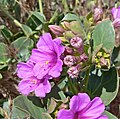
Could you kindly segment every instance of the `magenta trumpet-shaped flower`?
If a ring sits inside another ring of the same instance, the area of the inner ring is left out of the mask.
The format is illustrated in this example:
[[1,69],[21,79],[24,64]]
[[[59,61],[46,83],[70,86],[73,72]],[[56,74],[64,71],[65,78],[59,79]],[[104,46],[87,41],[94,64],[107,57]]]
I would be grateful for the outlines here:
[[45,75],[48,75],[52,77],[59,77],[60,75],[61,70],[62,72],[62,67],[63,63],[61,59],[60,60],[61,55],[64,51],[64,47],[61,43],[61,40],[57,38],[53,40],[52,39],[51,35],[48,33],[47,33],[40,37],[40,38],[37,44],[37,49],[33,49],[32,52],[32,56],[31,54],[30,61],[34,63],[35,63],[34,70],[33,68],[34,74],[38,79],[42,79]]
[[19,84],[18,87],[19,92],[20,92],[25,95],[29,95],[29,93],[34,91],[36,96],[39,97],[45,97],[45,95],[51,91],[51,86],[49,82],[50,76],[48,75],[45,76],[41,79],[36,78],[34,75],[34,70],[33,72],[34,67],[34,64],[30,63],[32,62],[22,63],[23,62],[19,63],[17,67],[18,67],[17,74],[19,78],[23,78],[22,79]]
[[104,113],[105,108],[104,104],[103,104],[101,99],[98,97],[96,97],[91,101],[89,97],[86,93],[80,93],[77,95],[73,96],[70,100],[70,109],[68,110],[63,109],[58,112],[57,119],[107,119],[109,118],[105,115],[102,115],[103,111]]
[[27,95],[31,92],[33,92],[34,91],[36,96],[41,97],[45,97],[46,93],[49,93],[51,90],[51,86],[49,82],[49,79],[53,78],[51,77],[56,77],[60,76],[60,72],[62,71],[62,67],[63,63],[61,59],[60,60],[61,55],[64,51],[64,46],[61,45],[61,41],[60,39],[56,39],[52,40],[51,35],[48,33],[47,33],[40,37],[40,39],[37,44],[37,49],[33,49],[32,52],[32,54],[29,60],[25,63],[22,62],[17,65],[18,68],[17,73],[18,77],[22,79],[18,86],[18,89],[22,94]]

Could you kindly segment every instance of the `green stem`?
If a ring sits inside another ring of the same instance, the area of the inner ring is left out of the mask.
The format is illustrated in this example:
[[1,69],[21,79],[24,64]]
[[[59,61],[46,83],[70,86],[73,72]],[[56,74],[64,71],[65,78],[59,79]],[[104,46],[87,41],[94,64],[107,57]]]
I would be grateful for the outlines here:
[[84,90],[87,91],[87,88],[89,79],[89,75],[91,68],[91,66],[88,70],[87,68],[86,75],[84,81],[84,86],[85,86]]
[[22,27],[21,23],[17,20],[5,10],[3,9],[5,8],[1,9],[5,14],[7,16],[14,22],[16,26]]
[[68,5],[66,0],[62,0],[62,3],[66,12],[70,11],[69,10]]
[[78,92],[75,86],[70,78],[68,76],[69,85],[71,90],[73,94],[78,94]]
[[38,0],[39,4],[40,13],[44,14],[43,13],[42,2],[42,0]]

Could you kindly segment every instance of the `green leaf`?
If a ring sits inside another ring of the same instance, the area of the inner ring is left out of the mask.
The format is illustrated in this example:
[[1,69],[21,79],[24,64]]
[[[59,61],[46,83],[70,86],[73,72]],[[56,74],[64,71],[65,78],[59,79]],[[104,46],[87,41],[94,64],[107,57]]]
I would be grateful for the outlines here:
[[7,5],[8,4],[7,0],[0,0],[0,5]]
[[21,9],[20,4],[16,3],[14,7],[15,13],[15,18],[19,21],[20,21],[21,15]]
[[23,24],[21,24],[21,27],[23,31],[27,37],[31,36],[33,33],[32,29],[28,26]]
[[59,18],[60,13],[58,12],[60,11],[56,10],[49,21],[50,24],[55,22],[56,21],[60,21],[56,19]]
[[111,58],[113,63],[117,66],[119,67],[120,65],[120,45],[119,47],[115,47],[112,53],[112,58]]
[[17,119],[18,118],[22,119],[30,117],[30,114],[26,111],[25,110],[20,108],[15,108],[15,106],[12,110],[12,119]]
[[79,20],[79,17],[74,14],[70,13],[66,14],[64,18],[63,17],[62,21],[75,21]]
[[118,119],[118,118],[109,112],[108,111],[104,111],[104,113],[103,114],[108,116],[109,119]]
[[36,12],[31,12],[31,14],[27,21],[27,25],[30,26],[31,29],[34,30],[38,27],[46,22],[46,19],[44,15],[39,12],[38,12],[34,11]]
[[0,64],[6,64],[6,62],[7,62],[9,58],[8,57],[8,52],[7,47],[4,43],[0,43]]
[[5,26],[3,25],[1,26],[0,27],[0,31],[4,38],[8,40],[13,36],[12,32]]
[[56,101],[52,98],[51,98],[49,103],[47,111],[48,113],[52,113],[56,107],[57,106]]
[[115,98],[117,94],[119,86],[119,80],[117,72],[115,68],[116,67],[112,67],[109,71],[103,71],[96,69],[92,68],[94,69],[91,70],[90,77],[88,85],[88,91],[92,97],[100,96],[102,99],[105,105],[107,105],[111,103],[111,100],[112,102]]
[[33,16],[34,15],[37,19],[38,17],[39,21],[41,21],[43,24],[46,20],[46,19],[44,15],[42,13],[35,11],[36,12],[31,12]]
[[34,43],[32,39],[28,38],[23,36],[24,37],[21,37],[17,39],[13,42],[12,43],[12,44],[14,47],[22,57],[28,54],[29,54],[29,50],[33,47]]
[[93,47],[95,51],[99,46],[100,46],[106,50],[108,50],[110,53],[112,49],[113,51],[113,49],[115,45],[115,32],[111,21],[110,20],[106,20],[102,22],[96,26],[93,32],[93,37],[92,35],[93,41]]
[[81,37],[84,37],[85,36],[85,32],[80,21],[74,21],[70,22],[70,29],[73,33],[77,34]]
[[[33,100],[29,99],[25,96],[19,95],[21,96],[19,96],[16,98],[15,98],[13,103],[15,108],[17,108],[17,109],[22,111],[23,109],[23,111],[29,113],[27,114],[31,114],[29,115],[35,119],[47,119],[45,118],[44,118],[43,114],[45,111],[42,106],[41,108],[40,105],[38,106],[34,104]],[[40,99],[38,98],[39,100],[36,101],[40,101]]]

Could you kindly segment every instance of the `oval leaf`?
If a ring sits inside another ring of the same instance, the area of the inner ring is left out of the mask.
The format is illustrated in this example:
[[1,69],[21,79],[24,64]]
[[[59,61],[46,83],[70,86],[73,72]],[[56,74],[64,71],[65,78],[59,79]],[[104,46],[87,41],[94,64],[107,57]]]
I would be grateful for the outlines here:
[[110,20],[106,20],[102,22],[96,26],[93,32],[93,37],[92,35],[93,41],[93,47],[95,51],[98,47],[99,46],[103,46],[101,47],[109,51],[110,53],[111,49],[112,51],[115,45],[115,32],[111,21]]
[[[19,96],[18,97],[14,99],[14,107],[20,110],[24,110],[27,111],[34,119],[47,119],[45,118],[44,118],[43,113],[44,112],[46,111],[42,108],[40,107],[39,107],[32,103],[31,99],[30,101],[26,96],[21,96],[23,95]],[[40,101],[39,99],[38,101]]]
[[25,49],[29,49],[32,48],[34,43],[32,39],[28,38],[23,36],[23,37],[18,38],[18,39],[13,42],[12,43],[12,44],[18,52],[19,52]]
[[109,71],[104,71],[98,70],[93,68],[90,74],[90,77],[88,85],[88,91],[93,97],[100,96],[102,99],[105,105],[107,105],[111,103],[111,101],[113,101],[117,94],[119,86],[119,80],[117,72],[115,68],[116,67],[112,67]]
[[62,21],[75,21],[79,20],[79,17],[74,14],[69,13],[67,14],[66,14],[64,18],[63,17]]
[[5,43],[0,43],[0,64],[5,64],[8,60],[8,54],[7,45],[3,44]]

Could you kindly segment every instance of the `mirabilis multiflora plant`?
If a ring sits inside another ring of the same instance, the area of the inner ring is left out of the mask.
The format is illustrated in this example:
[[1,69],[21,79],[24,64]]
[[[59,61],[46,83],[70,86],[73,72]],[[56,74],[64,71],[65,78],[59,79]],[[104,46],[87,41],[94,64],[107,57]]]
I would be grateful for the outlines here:
[[[19,82],[18,88],[19,92],[24,95],[27,95],[33,92],[38,97],[43,100],[49,97],[49,99],[53,104],[48,105],[43,107],[46,108],[43,113],[49,118],[66,119],[108,119],[110,118],[115,119],[117,118],[105,110],[105,106],[108,106],[115,97],[117,93],[119,85],[119,81],[116,68],[115,67],[115,63],[113,59],[113,52],[115,44],[115,33],[114,28],[119,27],[119,8],[113,8],[112,13],[114,21],[111,21],[106,19],[102,20],[103,11],[99,8],[95,8],[95,11],[86,17],[80,17],[74,14],[68,13],[61,21],[60,25],[48,25],[49,29],[53,34],[45,33],[41,35],[39,40],[37,43],[36,48],[32,49],[32,52],[30,57],[26,63],[20,62],[17,66],[17,73],[18,77],[23,79]],[[57,93],[59,95],[59,99],[53,95]],[[56,86],[59,90],[53,90]],[[51,105],[52,111],[49,110]],[[44,119],[44,117],[41,118]]]

